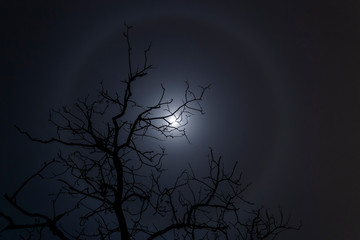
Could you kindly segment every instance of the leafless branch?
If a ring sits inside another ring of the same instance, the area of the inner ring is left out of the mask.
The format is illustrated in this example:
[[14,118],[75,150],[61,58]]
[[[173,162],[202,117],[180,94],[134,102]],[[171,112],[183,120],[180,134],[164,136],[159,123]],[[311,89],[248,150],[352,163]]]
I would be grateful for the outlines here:
[[[200,87],[197,92],[193,90],[186,81],[183,102],[177,106],[173,100],[167,98],[165,88],[161,84],[161,94],[155,103],[145,104],[139,102],[133,97],[134,83],[147,75],[152,66],[147,60],[151,45],[145,50],[142,64],[133,65],[132,48],[129,34],[132,27],[125,24],[124,36],[127,44],[128,70],[127,79],[122,82],[122,89],[110,94],[102,82],[94,100],[89,96],[77,100],[73,105],[49,110],[49,121],[57,132],[49,139],[38,138],[18,127],[17,130],[31,141],[44,144],[57,143],[66,149],[24,181],[11,196],[5,195],[7,202],[21,214],[31,220],[25,224],[16,222],[12,217],[0,211],[0,216],[6,223],[1,232],[12,230],[24,230],[29,240],[35,230],[40,239],[44,230],[48,230],[60,239],[120,239],[124,240],[137,239],[245,239],[273,239],[285,230],[298,229],[291,226],[282,213],[277,217],[261,209],[250,211],[250,220],[243,222],[240,214],[254,205],[244,197],[249,185],[243,182],[237,163],[230,169],[226,169],[221,157],[216,158],[211,148],[208,160],[209,175],[201,177],[190,166],[179,175],[171,185],[165,179],[165,170],[162,165],[166,153],[164,148],[148,149],[142,140],[162,141],[169,138],[182,137],[187,138],[186,131],[189,115],[204,113],[201,103],[206,92],[210,86]],[[60,187],[49,195],[52,203],[51,216],[26,209],[17,198],[36,177],[48,181],[54,181],[54,186]],[[79,226],[70,228],[64,224],[69,219],[79,219]],[[73,204],[65,211],[58,211],[65,205]]]

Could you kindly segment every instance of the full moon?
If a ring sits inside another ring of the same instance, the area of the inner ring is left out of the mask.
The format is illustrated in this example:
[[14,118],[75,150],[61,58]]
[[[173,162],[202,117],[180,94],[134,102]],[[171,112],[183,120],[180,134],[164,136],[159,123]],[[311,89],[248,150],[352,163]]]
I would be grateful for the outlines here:
[[175,120],[177,120],[175,116],[173,115],[169,117],[168,120],[170,124],[170,126],[171,126],[175,127],[179,125],[179,123]]

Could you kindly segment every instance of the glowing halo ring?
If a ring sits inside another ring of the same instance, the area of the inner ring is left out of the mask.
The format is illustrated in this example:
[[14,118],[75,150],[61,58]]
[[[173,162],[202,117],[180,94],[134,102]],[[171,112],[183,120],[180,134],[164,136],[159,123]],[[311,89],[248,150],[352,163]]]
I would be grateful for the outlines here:
[[[246,46],[260,65],[268,79],[275,79],[282,68],[282,64],[276,63],[275,59],[271,59],[267,56],[273,56],[267,49],[262,48],[260,44],[256,44],[256,41],[249,35],[240,30],[237,26],[216,16],[208,15],[210,14],[195,15],[190,13],[184,9],[184,14],[178,8],[176,13],[169,14],[168,9],[167,9],[162,12],[157,12],[156,16],[148,13],[143,14],[141,17],[136,15],[126,16],[126,13],[123,19],[128,19],[127,22],[134,26],[138,26],[150,21],[151,20],[156,20],[160,22],[170,18],[175,19],[186,19],[190,21],[196,21],[204,25],[211,25],[218,33],[222,31],[235,37],[233,41],[240,42],[241,45]],[[101,34],[96,34],[96,37],[92,38],[87,38],[87,40],[92,39],[92,42],[88,42],[86,45],[80,43],[83,41],[78,42],[80,47],[78,52],[71,52],[72,57],[76,63],[72,68],[73,69],[69,74],[73,74],[83,63],[88,61],[87,57],[91,54],[92,51],[103,44],[103,42],[116,32],[118,32],[122,25],[122,19],[115,19],[109,21],[116,23],[112,26],[108,25],[107,29],[101,28],[103,27],[100,23],[99,26]],[[261,173],[257,176],[262,177],[272,164],[269,160],[265,165],[262,166]],[[273,84],[269,84],[271,95],[274,96],[273,92],[281,86],[274,86]],[[55,89],[62,88],[58,85],[64,86],[64,81],[60,81],[59,85],[55,84]],[[61,76],[61,79],[68,79],[68,76]],[[275,103],[280,100],[273,99]],[[278,140],[273,139],[273,143]],[[281,125],[281,122],[276,125]],[[69,98],[70,101],[74,100]]]

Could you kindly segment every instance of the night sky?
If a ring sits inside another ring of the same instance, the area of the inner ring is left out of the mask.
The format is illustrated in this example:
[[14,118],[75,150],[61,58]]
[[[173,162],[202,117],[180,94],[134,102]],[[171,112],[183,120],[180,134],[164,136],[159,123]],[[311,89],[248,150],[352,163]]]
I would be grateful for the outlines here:
[[[0,172],[1,194],[12,191],[28,176],[57,154],[58,145],[42,145],[30,142],[16,131],[15,124],[40,137],[50,137],[55,131],[47,121],[49,107],[58,108],[88,94],[95,94],[100,80],[115,89],[126,75],[126,46],[122,36],[124,20],[135,28],[130,35],[135,54],[140,57],[150,40],[153,44],[149,59],[154,67],[139,89],[139,100],[152,101],[160,94],[160,82],[166,88],[168,97],[180,101],[187,80],[192,86],[212,84],[203,101],[205,115],[191,116],[187,130],[191,144],[184,139],[171,140],[165,143],[168,154],[164,164],[170,172],[184,168],[190,163],[197,169],[202,169],[210,146],[229,164],[239,160],[246,182],[253,183],[247,197],[252,201],[275,210],[279,204],[292,218],[294,223],[303,222],[303,229],[282,234],[278,240],[291,239],[360,239],[359,225],[360,205],[360,138],[360,70],[360,1],[211,1],[25,1],[1,1],[1,65]],[[26,198],[28,206],[41,204],[41,200],[32,195]],[[1,207],[9,208],[1,198]]]

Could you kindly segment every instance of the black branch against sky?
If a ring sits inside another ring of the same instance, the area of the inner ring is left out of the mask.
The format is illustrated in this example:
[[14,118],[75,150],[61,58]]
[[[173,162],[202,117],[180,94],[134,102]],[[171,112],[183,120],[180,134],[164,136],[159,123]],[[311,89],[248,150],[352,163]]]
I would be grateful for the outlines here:
[[[54,137],[47,139],[38,138],[18,127],[18,131],[26,136],[32,141],[45,144],[57,143],[65,147],[57,156],[24,181],[12,195],[3,195],[8,203],[27,219],[26,224],[1,210],[0,216],[6,223],[1,229],[1,233],[8,231],[18,231],[21,237],[29,239],[33,236],[40,238],[49,231],[60,239],[232,239],[275,239],[282,231],[300,228],[290,224],[281,211],[276,216],[246,200],[245,193],[249,186],[243,183],[237,164],[229,168],[225,167],[221,157],[216,157],[210,148],[208,159],[208,176],[199,176],[190,166],[170,183],[163,178],[165,171],[161,163],[166,155],[164,147],[149,147],[148,141],[155,142],[176,137],[186,137],[186,127],[189,115],[205,112],[200,104],[209,86],[201,87],[198,92],[193,92],[187,82],[182,103],[177,104],[171,99],[166,99],[165,88],[161,86],[162,92],[154,104],[144,105],[134,98],[134,83],[147,75],[152,66],[148,61],[148,55],[151,45],[144,51],[143,65],[135,67],[132,58],[132,49],[129,36],[130,26],[125,25],[126,29],[124,33],[128,52],[128,79],[122,82],[123,89],[119,92],[112,93],[106,89],[102,83],[95,99],[88,97],[78,100],[74,105],[50,110],[49,120],[56,129]],[[55,191],[49,194],[52,209],[45,210],[41,213],[27,208],[17,199],[25,188],[38,177],[47,182],[53,182]],[[66,223],[72,221],[79,222],[76,226]]]

